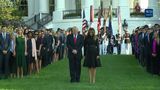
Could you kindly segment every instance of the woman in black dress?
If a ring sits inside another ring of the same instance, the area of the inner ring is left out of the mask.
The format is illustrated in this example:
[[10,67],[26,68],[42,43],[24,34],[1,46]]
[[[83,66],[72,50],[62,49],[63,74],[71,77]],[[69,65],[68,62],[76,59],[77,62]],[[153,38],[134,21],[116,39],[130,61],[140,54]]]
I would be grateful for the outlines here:
[[28,32],[27,46],[27,59],[29,62],[29,67],[28,65],[29,69],[28,68],[29,72],[30,76],[31,75],[33,71],[34,63],[35,63],[36,68],[37,72],[39,72],[37,58],[36,45],[35,39],[33,37],[33,32],[31,31]]
[[98,39],[95,34],[95,30],[92,28],[90,28],[88,32],[88,34],[85,39],[84,44],[85,53],[84,54],[85,56],[84,65],[82,66],[87,67],[88,67],[89,71],[89,75],[90,83],[95,83],[96,71],[96,67],[100,67],[101,65],[99,55],[99,46]]
[[36,42],[37,53],[38,65],[39,70],[41,70],[42,60],[41,50],[42,44],[42,32],[40,31],[39,30],[38,35]]

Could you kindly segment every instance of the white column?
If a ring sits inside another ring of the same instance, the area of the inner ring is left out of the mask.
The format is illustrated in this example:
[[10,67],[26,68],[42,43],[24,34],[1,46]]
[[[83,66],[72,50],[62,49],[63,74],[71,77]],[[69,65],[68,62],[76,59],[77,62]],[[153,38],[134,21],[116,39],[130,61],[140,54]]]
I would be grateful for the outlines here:
[[[49,13],[49,0],[39,0],[39,12],[42,13]],[[37,2],[37,4],[38,4],[38,3]]]
[[65,9],[65,0],[55,0],[55,6],[56,4],[55,9],[55,11],[53,13],[53,19],[56,20],[62,20],[63,18],[63,12]]
[[39,0],[33,0],[35,5],[35,14],[41,13],[39,11],[39,5],[41,5],[36,3],[39,3]]
[[[130,13],[129,0],[119,0],[119,4],[121,13],[121,16],[122,20],[126,19],[130,17]],[[113,1],[113,3],[114,3],[114,2]]]
[[55,0],[55,6],[56,4],[55,9],[57,11],[61,11],[65,9],[65,0]]
[[35,10],[35,7],[34,0],[28,0],[28,16],[29,18],[33,17],[35,13],[34,14]]
[[118,6],[118,0],[112,0],[112,8],[117,8]]
[[149,9],[153,9],[153,17],[155,18],[159,18],[160,14],[160,9],[158,7],[158,2],[157,4],[158,0],[149,0]]
[[100,5],[100,1],[102,0],[94,0],[94,7],[95,9],[99,9]]

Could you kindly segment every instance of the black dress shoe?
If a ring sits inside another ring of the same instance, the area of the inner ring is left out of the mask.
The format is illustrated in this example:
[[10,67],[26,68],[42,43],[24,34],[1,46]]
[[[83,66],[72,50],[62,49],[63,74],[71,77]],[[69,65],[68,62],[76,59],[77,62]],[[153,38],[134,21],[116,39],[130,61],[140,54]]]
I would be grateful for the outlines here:
[[71,83],[77,82],[74,80],[70,80]]
[[75,81],[79,83],[81,81],[78,79]]

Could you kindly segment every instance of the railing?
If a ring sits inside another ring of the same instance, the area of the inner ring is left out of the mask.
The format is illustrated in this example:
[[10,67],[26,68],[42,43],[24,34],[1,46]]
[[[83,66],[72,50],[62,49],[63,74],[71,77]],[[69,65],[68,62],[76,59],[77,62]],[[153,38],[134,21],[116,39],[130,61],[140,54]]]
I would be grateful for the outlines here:
[[67,10],[63,11],[63,19],[74,19],[81,18],[81,9],[77,9],[79,10]]
[[141,9],[140,12],[137,12],[134,8],[130,8],[130,17],[137,17],[142,18],[140,17],[145,17],[144,10],[146,9]]
[[[25,26],[35,29],[44,28],[44,25],[47,24],[49,22],[52,21],[52,15],[47,13],[41,13],[41,14],[38,14],[34,16],[27,21],[26,21],[23,24],[25,24]],[[35,26],[36,25],[36,26]],[[35,28],[36,27],[36,28]]]
[[38,14],[34,16],[33,17],[26,21],[25,22],[26,25],[31,26],[36,23],[36,22],[40,20],[40,14]]
[[35,21],[34,17],[30,18],[29,20],[25,21],[25,24],[29,26],[35,23]]
[[40,28],[44,27],[44,25],[50,22],[51,20],[52,22],[52,15],[50,14],[45,14],[45,16],[37,22],[38,24],[38,28]]
[[[112,8],[112,17],[116,18],[117,16],[117,8]],[[98,17],[99,9],[95,9],[94,12],[96,19]],[[106,9],[109,11],[109,8]]]
[[[63,19],[76,19],[81,18],[82,13],[81,15],[81,9],[77,10],[67,10],[63,11]],[[112,15],[113,17],[117,17],[117,8],[113,8],[112,11]],[[94,9],[94,16],[97,18],[98,17],[99,9]],[[109,10],[108,8],[107,10]]]

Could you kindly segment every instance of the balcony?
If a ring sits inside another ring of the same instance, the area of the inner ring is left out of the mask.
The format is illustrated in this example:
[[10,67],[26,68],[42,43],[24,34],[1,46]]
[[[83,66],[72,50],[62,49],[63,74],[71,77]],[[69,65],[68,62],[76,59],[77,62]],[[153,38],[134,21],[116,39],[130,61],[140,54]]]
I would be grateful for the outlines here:
[[63,11],[63,19],[80,19],[81,17],[81,9],[77,10],[67,10]]
[[[67,10],[63,11],[63,19],[78,19],[82,18],[81,15],[82,10],[80,9],[78,10]],[[115,19],[117,16],[117,8],[113,8],[112,11],[112,15]],[[99,9],[94,9],[94,15],[96,19],[98,16]]]
[[140,12],[136,12],[134,8],[130,8],[130,17],[133,18],[138,17],[136,18],[141,18],[145,17],[145,15],[144,10],[146,9],[141,9],[141,11]]
[[[112,8],[112,16],[113,18],[117,18],[117,8]],[[94,11],[95,15],[95,18],[98,18],[98,15],[99,9],[95,9]],[[106,9],[109,11],[109,8]]]

